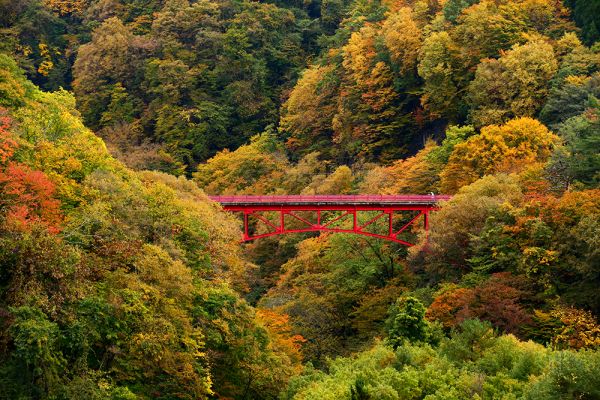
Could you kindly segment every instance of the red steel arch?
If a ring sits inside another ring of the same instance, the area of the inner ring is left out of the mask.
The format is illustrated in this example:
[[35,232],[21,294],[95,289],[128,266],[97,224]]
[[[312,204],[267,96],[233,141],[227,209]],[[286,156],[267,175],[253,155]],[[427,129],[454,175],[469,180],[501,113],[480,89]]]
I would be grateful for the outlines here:
[[[226,211],[243,212],[244,220],[243,242],[276,235],[304,232],[334,232],[349,233],[374,237],[395,242],[407,246],[415,245],[397,237],[421,219],[426,232],[429,228],[429,213],[439,208],[439,202],[448,200],[451,196],[433,195],[317,195],[311,196],[299,195],[277,196],[209,196],[212,200],[221,204]],[[416,212],[415,216],[395,228],[395,213],[408,211]],[[250,220],[251,216],[270,230],[268,233],[252,234],[250,228]],[[372,232],[365,229],[381,219],[387,220],[387,228],[385,234]],[[278,213],[278,222],[275,223],[262,215],[265,211]],[[342,212],[333,219],[322,221],[322,212]],[[335,223],[349,220],[351,217],[352,223],[350,228],[335,227]],[[300,227],[290,227],[286,222],[286,215],[300,223]],[[360,224],[360,213],[368,213],[369,220]],[[297,214],[309,212],[314,214],[313,221]]]

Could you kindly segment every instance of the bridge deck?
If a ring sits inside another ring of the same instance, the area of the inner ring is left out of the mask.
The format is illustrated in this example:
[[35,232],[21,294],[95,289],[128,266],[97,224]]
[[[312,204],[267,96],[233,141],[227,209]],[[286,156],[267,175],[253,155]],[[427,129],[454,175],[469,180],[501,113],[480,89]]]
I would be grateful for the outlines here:
[[451,196],[441,195],[267,195],[263,196],[249,195],[238,195],[234,196],[209,196],[212,200],[220,203],[225,206],[311,206],[370,206],[374,207],[397,206],[424,205],[435,205],[439,202],[449,200]]

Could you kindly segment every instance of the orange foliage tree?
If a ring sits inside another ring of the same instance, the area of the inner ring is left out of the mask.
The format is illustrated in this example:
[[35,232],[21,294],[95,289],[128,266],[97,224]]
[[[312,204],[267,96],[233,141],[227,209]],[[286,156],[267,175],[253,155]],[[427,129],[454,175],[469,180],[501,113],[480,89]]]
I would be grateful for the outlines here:
[[269,333],[271,347],[280,354],[282,353],[287,356],[291,366],[297,373],[302,369],[302,357],[301,351],[302,343],[307,341],[302,335],[294,334],[289,323],[289,315],[280,313],[273,310],[263,308],[257,310],[257,316]]
[[492,275],[488,280],[473,288],[466,288],[456,287],[445,291],[434,299],[426,314],[427,318],[440,321],[444,327],[449,328],[453,327],[468,319],[476,318],[492,322],[498,328],[506,332],[517,333],[522,324],[529,322],[530,318],[528,314],[519,303],[520,299],[524,296],[524,292],[518,288],[520,280],[509,273],[498,273]]
[[9,130],[11,123],[11,119],[7,114],[6,110],[0,107],[0,163],[4,164],[13,156],[14,152],[17,147],[17,143],[11,136]]
[[474,293],[473,289],[456,287],[455,286],[444,291],[435,298],[433,302],[429,307],[426,313],[426,317],[430,320],[436,320],[442,323],[445,328],[451,328],[457,325],[464,319],[463,312],[472,301],[474,297]]

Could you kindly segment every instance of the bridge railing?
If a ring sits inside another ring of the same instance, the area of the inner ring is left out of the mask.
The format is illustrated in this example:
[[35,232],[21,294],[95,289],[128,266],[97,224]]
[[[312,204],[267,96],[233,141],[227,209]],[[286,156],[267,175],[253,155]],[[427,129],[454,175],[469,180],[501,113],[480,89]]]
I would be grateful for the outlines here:
[[449,200],[451,196],[430,194],[432,195],[246,195],[224,196],[209,196],[212,200],[223,204],[232,203],[243,204],[276,204],[299,203],[332,203],[343,204],[388,203],[410,203],[414,202],[423,203],[434,203]]

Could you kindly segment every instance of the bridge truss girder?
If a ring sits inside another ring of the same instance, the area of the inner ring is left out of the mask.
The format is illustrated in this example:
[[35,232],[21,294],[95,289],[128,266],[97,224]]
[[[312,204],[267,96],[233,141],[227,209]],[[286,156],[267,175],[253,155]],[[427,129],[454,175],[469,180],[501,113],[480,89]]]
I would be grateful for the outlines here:
[[[438,209],[435,205],[422,205],[390,206],[386,207],[366,205],[362,206],[343,206],[317,205],[305,206],[301,205],[271,206],[266,205],[242,206],[232,206],[224,205],[225,210],[244,213],[242,242],[246,242],[261,238],[291,233],[314,232],[324,232],[347,233],[373,237],[390,241],[409,247],[415,244],[398,237],[410,228],[420,223],[427,233],[429,229],[429,213]],[[407,211],[417,212],[407,221],[403,221],[400,227],[394,227],[397,217],[394,213]],[[384,233],[376,233],[366,229],[383,219],[388,226]],[[262,225],[269,232],[253,233],[251,229],[251,219]],[[322,220],[322,213],[330,211],[342,212],[337,217],[327,220]],[[277,213],[277,222],[270,220],[263,215],[266,212]],[[360,223],[360,213],[368,213],[369,219],[365,222]],[[313,218],[306,218],[298,214],[300,212],[313,214]],[[296,221],[295,225],[286,223],[286,216]],[[336,226],[336,223],[345,223],[344,227]]]

